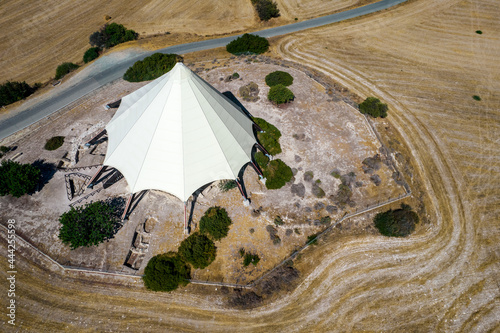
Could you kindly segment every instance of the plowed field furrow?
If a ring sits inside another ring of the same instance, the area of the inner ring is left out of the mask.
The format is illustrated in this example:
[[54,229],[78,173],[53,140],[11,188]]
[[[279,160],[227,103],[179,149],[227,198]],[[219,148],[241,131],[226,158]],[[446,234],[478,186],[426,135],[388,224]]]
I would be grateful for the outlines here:
[[[140,289],[88,283],[86,278],[74,279],[38,269],[21,257],[18,284],[25,303],[19,302],[19,319],[26,331],[87,330],[97,327],[115,331],[180,331],[297,332],[312,331],[481,332],[498,330],[500,321],[500,281],[499,218],[500,178],[497,173],[500,153],[500,135],[498,128],[500,80],[498,58],[500,51],[500,4],[493,0],[466,1],[444,0],[432,1],[414,0],[394,9],[359,19],[281,38],[273,41],[273,52],[324,73],[361,96],[377,96],[389,105],[388,124],[395,129],[406,147],[397,146],[411,161],[414,178],[408,180],[416,197],[422,191],[428,222],[420,224],[411,238],[395,239],[366,234],[336,238],[332,235],[306,251],[296,265],[303,274],[299,285],[293,291],[251,311],[228,310],[217,294],[203,296],[181,290],[171,294],[148,293]],[[34,316],[30,321],[29,312],[38,306],[46,317]],[[0,279],[5,281],[7,264],[4,260],[0,264]],[[474,94],[481,95],[482,101],[471,100]],[[3,240],[0,251],[5,256],[6,248]],[[483,30],[483,35],[474,34],[477,29]]]
[[[465,2],[439,1],[441,5],[428,16],[399,21],[384,29],[377,27],[369,33],[362,24],[351,26],[352,31],[342,30],[343,24],[281,39],[275,51],[287,59],[307,64],[328,74],[362,96],[375,95],[388,103],[392,112],[388,119],[406,140],[425,179],[438,178],[427,183],[427,190],[441,219],[434,219],[432,228],[425,231],[433,237],[420,247],[406,248],[410,253],[421,254],[423,248],[434,248],[437,243],[447,244],[429,256],[414,257],[414,267],[425,267],[419,278],[400,275],[403,282],[421,281],[424,287],[407,299],[425,299],[423,308],[399,299],[386,299],[378,305],[392,309],[390,318],[430,318],[423,314],[435,307],[429,307],[427,295],[431,294],[441,301],[436,303],[445,310],[441,317],[437,316],[431,321],[446,331],[459,330],[472,322],[481,327],[481,317],[477,315],[479,309],[491,307],[491,297],[469,297],[478,283],[494,297],[499,295],[498,288],[489,277],[498,267],[499,258],[491,251],[497,236],[492,235],[489,244],[476,238],[474,230],[479,227],[489,230],[497,228],[498,216],[487,211],[487,207],[499,207],[500,179],[497,172],[500,153],[500,145],[494,143],[500,138],[498,129],[500,100],[496,94],[500,86],[497,80],[500,70],[496,57],[500,50],[500,40],[476,42],[481,38],[470,25],[471,17],[486,30],[499,32],[499,25],[491,15],[486,15],[486,10],[500,12],[500,6],[494,1]],[[373,313],[352,299],[373,295],[373,290],[362,292],[358,290],[343,305],[347,312]],[[399,329],[398,325],[386,326],[375,321],[383,316],[371,316],[371,322],[375,330]],[[373,269],[371,280],[389,274],[389,269]],[[403,7],[383,16],[391,23],[398,17]],[[476,266],[492,263],[482,274],[484,278],[479,281]],[[405,6],[405,13],[421,6],[418,1]],[[472,101],[472,94],[488,96],[480,102]],[[383,293],[400,291],[401,286],[386,289]],[[491,325],[491,318],[484,312],[485,326]],[[490,254],[480,259],[474,254],[483,252]],[[390,250],[386,248],[385,256],[390,263]],[[421,315],[407,315],[412,309]],[[400,265],[401,272],[405,272],[407,265]],[[403,304],[408,305],[407,309],[397,307]],[[316,43],[323,39],[322,48]],[[383,258],[385,253],[377,252]],[[499,310],[497,303],[493,308]]]

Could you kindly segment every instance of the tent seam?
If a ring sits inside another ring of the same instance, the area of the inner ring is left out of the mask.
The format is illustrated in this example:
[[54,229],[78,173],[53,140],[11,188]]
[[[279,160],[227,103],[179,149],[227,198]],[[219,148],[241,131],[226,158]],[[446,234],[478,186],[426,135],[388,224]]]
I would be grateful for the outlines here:
[[[124,139],[126,137],[127,137],[132,128],[134,127],[137,122],[137,121],[141,119],[145,112],[149,107],[154,100],[154,98],[152,101],[148,103],[147,107],[145,108],[143,113],[141,115],[135,122],[133,126],[131,126],[127,132],[123,137],[118,143],[113,151],[114,152],[111,152],[110,156],[113,155],[113,154],[116,149]],[[138,103],[141,99],[145,97],[148,93],[146,93],[137,101],[133,104],[131,105],[134,105]],[[108,124],[108,125],[113,122],[113,119],[111,119],[111,120]],[[124,114],[122,112],[119,117],[120,117]],[[168,83],[168,80],[167,82],[164,83]],[[108,126],[104,127],[107,128],[107,127]],[[107,155],[106,158],[107,160]],[[130,110],[130,107],[129,108]]]
[[[235,176],[233,171],[229,164],[228,159],[225,152],[220,143],[219,139],[215,134],[209,120],[208,119],[204,112],[203,108],[200,108],[204,117],[210,128],[212,134],[215,138],[217,142],[218,146],[220,150],[223,154],[226,162],[233,175],[236,179],[237,176]],[[200,101],[196,95],[195,93],[194,95],[195,97],[198,102],[199,105],[201,105]],[[189,83],[190,85],[192,84],[190,83]]]
[[[231,117],[238,125],[244,132],[248,134],[248,133],[244,127],[233,117]],[[238,140],[228,128],[228,131],[232,137],[236,142],[240,142]],[[214,111],[215,114],[220,121],[224,123],[224,122],[221,118],[218,113]],[[242,152],[246,155],[248,155],[246,153],[240,145],[238,145],[238,146]],[[254,143],[254,144],[258,142],[257,141],[256,139],[252,134],[252,140],[256,141]],[[213,108],[212,102],[211,104],[209,101],[210,106]],[[195,84],[198,89],[199,89],[198,85]],[[210,123],[207,118],[207,121],[210,125]],[[202,87],[203,87],[203,85],[199,85]],[[206,90],[205,90],[205,91],[209,92]],[[199,102],[198,98],[197,99]],[[218,139],[217,140],[219,143]],[[222,146],[221,149],[222,151]]]

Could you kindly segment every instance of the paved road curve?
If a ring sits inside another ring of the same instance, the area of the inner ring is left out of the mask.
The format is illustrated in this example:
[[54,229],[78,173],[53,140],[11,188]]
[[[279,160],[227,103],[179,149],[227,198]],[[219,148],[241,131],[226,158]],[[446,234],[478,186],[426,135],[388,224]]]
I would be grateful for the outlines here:
[[[157,52],[183,54],[192,52],[220,47],[225,45],[240,36],[239,35],[172,46],[152,52],[146,52],[122,62],[118,63],[114,66],[98,74],[96,74],[72,86],[65,87],[55,96],[0,122],[0,140],[5,138],[30,125],[46,117],[65,106],[75,101],[100,87],[117,79],[122,77],[128,67],[130,67],[133,63]],[[287,34],[307,29],[321,26],[353,18],[389,8],[404,2],[407,0],[383,0],[372,4],[335,14],[296,23],[263,30],[252,33],[267,38]]]

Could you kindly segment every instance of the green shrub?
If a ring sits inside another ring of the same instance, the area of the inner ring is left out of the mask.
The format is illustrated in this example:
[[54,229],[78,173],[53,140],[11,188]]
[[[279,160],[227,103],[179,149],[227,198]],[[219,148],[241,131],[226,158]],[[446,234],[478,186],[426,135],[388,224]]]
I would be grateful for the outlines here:
[[11,149],[10,147],[6,146],[2,146],[4,145],[0,146],[0,152],[2,153],[6,153],[10,151]]
[[126,80],[130,82],[138,82],[152,80],[157,78],[163,75],[171,70],[175,66],[177,62],[182,62],[183,58],[175,54],[170,54],[156,53],[140,61],[135,62],[134,65],[127,70],[123,77]]
[[86,64],[87,63],[99,57],[100,48],[98,47],[93,47],[91,48],[90,48],[84,53],[83,60]]
[[375,226],[380,232],[383,235],[391,237],[403,237],[407,236],[413,232],[415,228],[415,225],[419,222],[419,218],[417,214],[413,211],[409,205],[402,204],[400,209],[394,210],[389,210],[385,212],[377,214],[374,219]]
[[20,82],[15,81],[13,82],[8,81],[0,86],[0,107],[3,106],[8,105],[23,99],[34,93],[38,87],[38,85],[31,86],[24,81]]
[[41,179],[41,170],[37,167],[30,164],[21,164],[17,162],[8,160],[9,161],[3,161],[0,166],[0,196],[4,196],[10,194],[16,197],[20,197],[25,194],[34,191]]
[[253,118],[254,122],[265,132],[263,133],[258,132],[257,135],[259,142],[271,155],[275,155],[281,153],[281,147],[279,143],[279,139],[281,135],[280,131],[274,126],[263,119],[259,118]]
[[143,280],[146,287],[147,288],[153,291],[171,291],[177,289],[179,285],[186,286],[189,282],[191,270],[190,266],[183,261],[176,253],[166,253],[154,256],[148,263],[144,271]]
[[284,223],[281,217],[280,216],[276,216],[276,219],[275,217],[274,222],[276,226],[280,226],[284,224]]
[[232,78],[234,79],[238,79],[240,77],[239,73],[236,72],[232,74]]
[[92,46],[100,48],[109,48],[118,44],[137,39],[138,35],[135,31],[127,29],[122,25],[115,23],[110,23],[112,24],[107,24],[102,28],[100,30],[93,33],[89,36],[89,42]]
[[474,31],[478,34],[482,34],[482,32],[483,31],[479,30]]
[[204,268],[214,261],[216,256],[216,248],[214,242],[204,235],[197,232],[192,234],[182,242],[178,250],[180,256],[187,262],[191,264],[196,268]]
[[267,39],[256,35],[249,34],[245,34],[240,37],[226,45],[226,50],[230,53],[238,55],[240,54],[247,53],[261,54],[269,50],[269,43]]
[[227,236],[231,222],[231,220],[228,215],[225,209],[220,207],[215,206],[208,209],[200,220],[199,227],[200,225],[200,232],[204,234],[208,234],[212,236],[215,240],[219,240]]
[[265,81],[268,86],[271,87],[280,84],[284,86],[289,86],[293,84],[293,78],[289,73],[281,71],[276,71],[269,74],[265,77]]
[[65,62],[57,67],[56,72],[55,79],[57,80],[61,78],[70,72],[80,67],[76,64],[68,62]]
[[227,192],[232,189],[237,187],[236,181],[234,180],[223,180],[219,182],[219,189],[223,192]]
[[260,260],[259,256],[255,254],[246,253],[244,256],[244,258],[243,265],[246,267],[251,264],[252,264],[255,266],[257,265]]
[[281,84],[277,84],[279,85],[272,86],[269,91],[268,95],[268,99],[273,102],[279,105],[280,104],[289,103],[287,102],[293,101],[294,97],[295,97],[292,91],[291,92],[288,88]]
[[306,244],[312,245],[316,245],[317,243],[317,234],[312,234],[314,235],[309,235],[307,239]]
[[59,148],[63,145],[64,141],[64,137],[62,136],[56,136],[47,140],[45,145],[44,148],[45,149],[51,151],[55,150]]
[[254,158],[257,165],[263,170],[268,164],[270,160],[267,156],[262,153],[262,152],[259,151],[255,153]]
[[291,168],[285,164],[282,160],[278,159],[271,161],[263,170],[264,177],[266,178],[266,189],[278,189],[284,186],[288,182],[290,181],[293,175]]
[[267,21],[272,18],[281,16],[280,15],[279,10],[276,3],[271,0],[252,0],[252,4],[253,4],[258,14],[259,18],[263,21]]
[[249,83],[239,88],[239,93],[243,100],[251,102],[255,102],[255,101],[259,100],[259,90],[258,85],[254,82],[249,82]]
[[59,237],[64,244],[69,244],[72,249],[82,246],[89,247],[100,243],[112,237],[120,220],[115,208],[109,204],[101,201],[97,201],[80,207],[71,207],[70,211],[64,213],[60,216],[59,221],[62,225],[59,231]]
[[476,95],[473,95],[473,99],[477,101],[481,101],[481,100],[480,96]]
[[359,105],[359,109],[362,114],[368,114],[373,117],[375,118],[379,117],[383,118],[387,117],[387,112],[388,108],[386,104],[381,103],[381,102],[378,98],[372,97],[368,97],[360,104]]

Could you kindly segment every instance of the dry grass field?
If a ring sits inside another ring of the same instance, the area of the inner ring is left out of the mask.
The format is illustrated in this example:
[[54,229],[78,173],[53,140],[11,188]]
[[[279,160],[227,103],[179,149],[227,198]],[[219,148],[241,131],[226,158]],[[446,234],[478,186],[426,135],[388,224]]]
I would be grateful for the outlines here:
[[[332,301],[325,313],[335,313],[333,323],[325,317],[322,326],[352,323],[350,328],[384,330],[426,327],[432,331],[487,331],[500,326],[499,288],[500,236],[498,225],[500,218],[500,95],[500,66],[497,58],[500,53],[499,22],[500,4],[495,1],[414,1],[394,10],[359,20],[290,36],[277,41],[275,51],[287,59],[307,64],[330,75],[340,83],[362,96],[376,95],[388,103],[391,110],[389,120],[407,143],[415,167],[428,195],[425,202],[431,216],[428,231],[407,240],[382,244],[372,241],[364,244],[361,238],[337,254],[353,264],[354,277],[361,285],[347,294],[345,299]],[[343,268],[336,265],[322,272],[323,276],[330,274],[345,282]],[[377,259],[368,262],[354,259],[364,253],[376,254]],[[321,283],[332,295],[342,290],[345,286],[331,286]],[[481,96],[481,101],[473,100],[473,95]]]
[[[413,173],[408,175],[414,194],[426,193],[421,199],[425,205],[427,222],[417,228],[417,233],[406,239],[391,239],[362,233],[331,236],[303,256],[297,265],[302,275],[301,282],[294,291],[256,309],[243,311],[225,308],[220,293],[192,286],[172,294],[147,293],[114,280],[90,283],[84,276],[61,276],[58,272],[41,269],[35,263],[44,264],[41,258],[18,255],[19,319],[26,331],[180,331],[236,331],[240,332],[299,331],[494,332],[500,331],[500,232],[498,227],[500,212],[500,94],[500,44],[499,3],[494,0],[463,1],[459,0],[424,1],[414,0],[395,9],[367,17],[274,40],[274,52],[284,58],[302,63],[325,73],[361,96],[376,95],[389,105],[390,113],[387,124],[379,129],[383,133],[392,133],[388,144],[408,158]],[[7,262],[0,262],[0,280],[6,281]],[[2,257],[6,254],[5,235],[0,242]],[[472,95],[479,95],[482,101],[474,101]],[[7,306],[3,297],[0,305]]]
[[[266,27],[290,23],[297,17],[301,20],[324,15],[347,8],[363,5],[374,0],[338,0],[332,1],[320,0],[304,1],[298,0],[293,2],[278,0],[278,6],[283,16],[265,23],[259,21],[250,0],[213,0],[204,2],[175,0],[167,2],[160,0],[140,1],[136,0],[124,2],[115,0],[105,2],[96,0],[82,1],[55,1],[8,0],[0,2],[0,28],[2,32],[0,39],[0,82],[11,80],[25,80],[29,83],[44,82],[54,77],[57,66],[64,62],[81,63],[84,52],[90,47],[88,36],[106,23],[105,15],[110,15],[112,22],[120,23],[140,34],[140,38],[157,36],[145,42],[157,48],[199,40],[206,37],[260,29]],[[143,42],[128,42],[129,46],[147,46]],[[172,34],[165,35],[166,31]]]
[[81,62],[85,50],[91,46],[88,42],[89,35],[106,23],[105,15],[112,16],[110,22],[120,23],[144,36],[167,33],[189,33],[193,36],[183,36],[184,40],[176,40],[175,36],[166,39],[163,45],[176,44],[203,38],[204,35],[225,34],[249,29],[257,24],[254,9],[250,1],[243,0],[231,1],[208,1],[200,2],[176,0],[167,2],[159,0],[141,1],[100,1],[96,0],[84,1],[54,1],[8,0],[0,2],[0,28],[2,32],[0,39],[0,77],[2,82],[8,80],[25,80],[30,83],[43,82],[54,76],[56,67],[63,62]]

